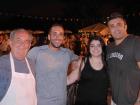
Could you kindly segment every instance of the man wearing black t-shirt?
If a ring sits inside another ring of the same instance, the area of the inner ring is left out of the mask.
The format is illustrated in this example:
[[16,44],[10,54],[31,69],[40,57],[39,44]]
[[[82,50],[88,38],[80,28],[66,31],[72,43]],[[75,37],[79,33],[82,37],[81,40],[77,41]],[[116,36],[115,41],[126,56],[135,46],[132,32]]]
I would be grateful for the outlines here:
[[139,93],[140,87],[140,38],[136,36],[132,35],[129,35],[127,32],[127,25],[125,20],[121,14],[119,13],[112,13],[109,19],[107,24],[111,34],[114,40],[114,42],[110,43],[107,48],[107,60],[109,72],[110,79],[111,83],[112,93],[112,105],[140,105],[140,91]]

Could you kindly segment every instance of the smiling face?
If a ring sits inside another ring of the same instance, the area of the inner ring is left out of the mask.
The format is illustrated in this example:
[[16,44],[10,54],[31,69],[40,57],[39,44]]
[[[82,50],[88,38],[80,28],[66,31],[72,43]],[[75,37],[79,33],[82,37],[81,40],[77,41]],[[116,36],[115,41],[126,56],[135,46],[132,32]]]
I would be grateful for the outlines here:
[[49,47],[54,50],[58,50],[63,43],[64,41],[64,31],[63,27],[59,26],[53,26],[50,31],[48,37],[48,38],[50,42]]
[[24,30],[19,30],[21,31],[17,31],[14,36],[13,38],[10,38],[9,43],[11,48],[11,52],[14,57],[20,60],[24,59],[26,57],[26,53],[27,54],[29,49],[31,45],[31,37],[28,32]]
[[115,40],[116,41],[122,41],[127,35],[127,26],[125,22],[122,18],[115,18],[113,19],[108,22],[108,26],[111,34],[112,36]]
[[89,47],[90,52],[91,56],[97,57],[102,56],[102,46],[99,40],[92,40]]

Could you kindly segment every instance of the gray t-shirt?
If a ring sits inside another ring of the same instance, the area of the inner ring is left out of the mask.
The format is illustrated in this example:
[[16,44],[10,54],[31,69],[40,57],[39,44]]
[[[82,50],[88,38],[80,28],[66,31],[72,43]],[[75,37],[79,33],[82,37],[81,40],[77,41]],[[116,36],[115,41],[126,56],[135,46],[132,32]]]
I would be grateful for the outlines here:
[[107,60],[109,72],[111,82],[112,92],[113,97],[112,97],[115,103],[117,103],[117,105],[133,105],[135,102],[137,98],[138,92],[140,89],[140,70],[138,67],[137,62],[139,61],[140,63],[140,38],[132,35],[129,35],[122,43],[116,46],[115,43],[110,44],[107,48]]
[[67,69],[70,62],[72,60],[78,57],[71,51],[65,48],[60,48],[60,50],[56,52],[53,51],[46,45],[43,46],[37,47],[32,48],[29,52],[28,57],[32,59],[35,63],[36,70],[35,74],[36,72],[37,89],[38,105],[66,105],[66,85]]

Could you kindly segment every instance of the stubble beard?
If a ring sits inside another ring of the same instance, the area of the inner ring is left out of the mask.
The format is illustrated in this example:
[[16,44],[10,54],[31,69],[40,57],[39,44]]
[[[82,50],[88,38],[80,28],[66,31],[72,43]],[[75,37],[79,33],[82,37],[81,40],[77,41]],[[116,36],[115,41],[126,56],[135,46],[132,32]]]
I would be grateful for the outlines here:
[[56,45],[51,42],[50,41],[50,45],[54,48],[60,48],[61,46],[61,44],[57,46],[58,45]]

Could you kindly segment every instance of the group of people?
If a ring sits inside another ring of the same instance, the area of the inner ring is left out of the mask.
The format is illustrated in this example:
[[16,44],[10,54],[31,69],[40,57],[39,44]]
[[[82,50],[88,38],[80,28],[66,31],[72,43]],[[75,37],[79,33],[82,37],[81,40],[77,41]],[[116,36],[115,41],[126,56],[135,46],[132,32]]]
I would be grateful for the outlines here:
[[[31,48],[30,50],[32,39],[32,34],[24,29],[17,29],[13,30],[10,34],[9,44],[11,50],[9,54],[0,57],[0,105],[66,105],[67,95],[67,86],[73,83],[78,80],[79,84],[77,97],[75,105],[107,105],[107,100],[108,88],[110,87],[112,92],[112,96],[111,105],[140,105],[140,38],[134,35],[127,34],[127,24],[124,18],[121,14],[117,13],[112,13],[109,18],[107,24],[114,41],[107,45],[106,47],[103,40],[100,36],[91,36],[89,40],[88,47],[88,54],[84,57],[79,57],[70,50],[66,48],[61,47],[64,41],[64,29],[62,25],[58,24],[53,24],[49,30],[48,35],[49,44],[41,46]],[[67,74],[68,67],[71,62],[72,73]]]

